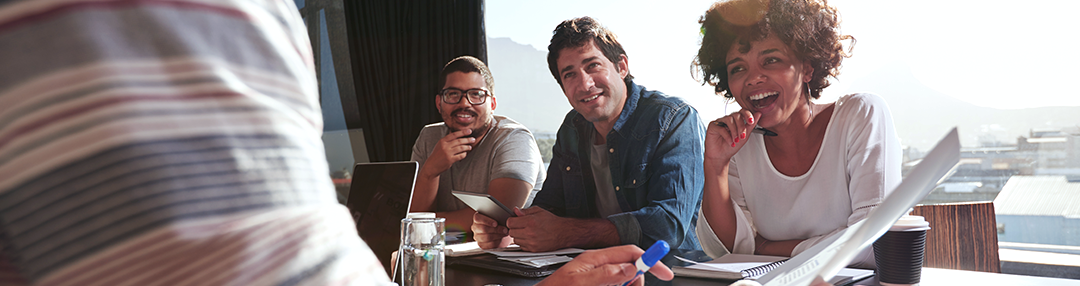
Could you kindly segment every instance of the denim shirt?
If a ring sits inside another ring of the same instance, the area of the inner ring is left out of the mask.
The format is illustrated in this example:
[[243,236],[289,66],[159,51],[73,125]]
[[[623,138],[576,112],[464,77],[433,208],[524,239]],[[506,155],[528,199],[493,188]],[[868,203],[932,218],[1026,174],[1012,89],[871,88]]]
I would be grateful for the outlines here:
[[[634,244],[645,250],[657,240],[665,240],[675,249],[701,249],[696,238],[696,213],[700,206],[704,184],[703,163],[703,144],[705,129],[695,109],[681,99],[670,97],[658,91],[651,91],[630,82],[630,91],[621,113],[612,130],[606,135],[612,181],[622,212],[607,217],[617,228],[622,244]],[[598,218],[599,214],[596,205],[597,195],[589,158],[592,134],[596,132],[594,126],[576,111],[572,110],[566,116],[558,132],[545,184],[533,203],[562,217],[585,218]]]

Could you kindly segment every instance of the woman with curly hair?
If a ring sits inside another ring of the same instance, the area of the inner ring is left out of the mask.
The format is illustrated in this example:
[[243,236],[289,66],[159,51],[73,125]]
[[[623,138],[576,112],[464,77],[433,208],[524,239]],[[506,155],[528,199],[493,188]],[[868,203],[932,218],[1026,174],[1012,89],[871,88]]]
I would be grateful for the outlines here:
[[[793,256],[864,218],[900,182],[901,149],[887,105],[880,97],[869,94],[849,94],[831,103],[813,102],[829,84],[828,77],[836,77],[842,58],[849,57],[841,42],[855,40],[850,36],[840,34],[837,10],[821,0],[734,0],[715,3],[701,19],[703,39],[694,65],[699,69],[705,83],[715,86],[716,93],[736,101],[743,109],[711,122],[708,126],[705,145],[705,188],[696,232],[703,248],[712,257],[733,253]],[[874,268],[873,258],[868,250],[853,262],[854,267]]]

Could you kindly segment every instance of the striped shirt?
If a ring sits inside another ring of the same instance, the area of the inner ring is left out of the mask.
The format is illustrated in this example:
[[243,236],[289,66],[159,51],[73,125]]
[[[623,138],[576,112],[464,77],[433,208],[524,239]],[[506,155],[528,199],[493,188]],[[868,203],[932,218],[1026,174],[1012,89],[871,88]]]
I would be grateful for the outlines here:
[[94,0],[0,1],[0,285],[318,285],[389,284],[384,269],[358,237],[349,212],[337,202],[321,142],[322,119],[310,46],[305,28],[292,0]]

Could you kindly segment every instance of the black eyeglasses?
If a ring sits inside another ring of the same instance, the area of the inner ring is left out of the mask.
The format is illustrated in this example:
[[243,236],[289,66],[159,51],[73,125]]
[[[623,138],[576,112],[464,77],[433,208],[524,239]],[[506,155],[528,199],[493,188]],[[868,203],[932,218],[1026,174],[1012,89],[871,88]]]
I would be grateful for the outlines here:
[[476,105],[484,104],[489,94],[488,90],[480,89],[470,89],[465,91],[455,88],[446,88],[441,91],[439,95],[444,103],[449,104],[457,104],[461,102],[463,95],[467,95],[469,104]]

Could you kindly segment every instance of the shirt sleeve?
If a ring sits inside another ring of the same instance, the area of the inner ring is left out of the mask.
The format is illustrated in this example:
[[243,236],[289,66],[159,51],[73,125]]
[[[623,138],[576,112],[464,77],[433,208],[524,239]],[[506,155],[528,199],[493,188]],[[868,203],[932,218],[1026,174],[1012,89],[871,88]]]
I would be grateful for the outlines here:
[[504,178],[508,178],[520,180],[533,185],[534,189],[539,188],[537,181],[542,164],[537,164],[542,161],[535,139],[527,130],[515,129],[510,132],[506,137],[504,141],[499,143],[495,152],[491,174],[491,179]]
[[[729,166],[728,183],[733,207],[736,211],[736,224],[737,226],[734,245],[732,249],[732,253],[747,254],[754,254],[756,249],[755,241],[756,233],[756,228],[753,223],[753,217],[747,206],[736,161],[734,157]],[[718,237],[715,241],[719,242]]]
[[[841,112],[835,120],[844,120],[846,149],[848,191],[851,198],[851,214],[848,219],[847,227],[866,218],[869,212],[880,204],[884,197],[898,185],[901,179],[900,168],[902,161],[901,146],[895,131],[891,114],[885,101],[878,96],[867,94],[857,94],[838,104],[845,104],[843,111],[838,105],[835,112]],[[843,226],[824,235],[809,238],[800,243],[793,251],[793,255],[803,252],[825,238],[847,228]],[[874,262],[871,254],[866,250],[852,263],[856,266],[872,267]]]
[[565,192],[565,183],[570,173],[579,171],[573,170],[570,164],[575,161],[572,158],[570,148],[568,142],[576,139],[571,122],[573,113],[567,115],[557,133],[557,138],[552,148],[552,156],[542,188],[535,196],[532,206],[536,206],[544,209],[558,216],[567,216]]
[[702,189],[704,185],[703,160],[703,149],[704,127],[696,111],[688,105],[684,103],[677,108],[672,110],[670,119],[663,119],[669,123],[661,127],[661,132],[667,135],[662,136],[649,163],[651,168],[647,184],[649,205],[634,211],[614,215],[607,217],[617,228],[623,243],[633,243],[645,249],[658,240],[664,240],[675,246],[681,245],[688,235],[696,237],[690,230],[695,226],[696,212],[700,206]]
[[418,162],[419,167],[423,165],[431,151],[432,147],[428,146],[427,138],[426,133],[431,131],[431,128],[425,127],[420,133],[416,140],[412,149],[411,160]]

